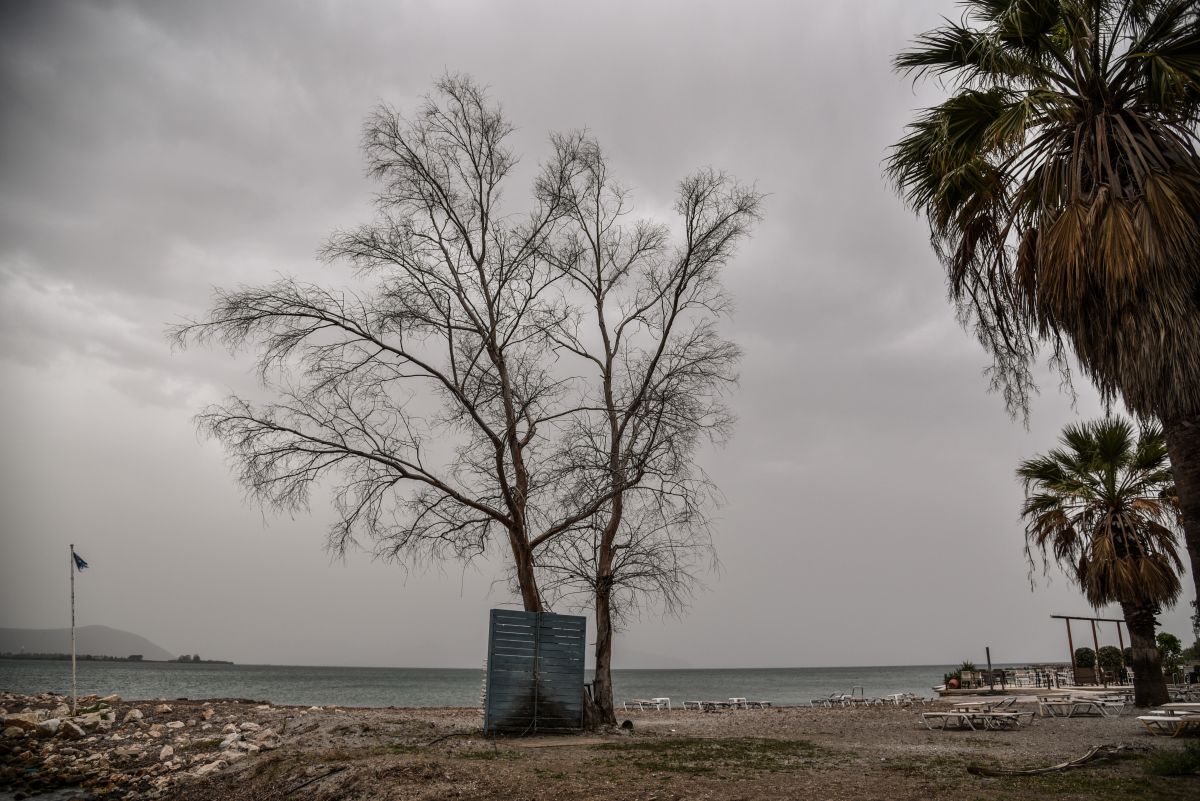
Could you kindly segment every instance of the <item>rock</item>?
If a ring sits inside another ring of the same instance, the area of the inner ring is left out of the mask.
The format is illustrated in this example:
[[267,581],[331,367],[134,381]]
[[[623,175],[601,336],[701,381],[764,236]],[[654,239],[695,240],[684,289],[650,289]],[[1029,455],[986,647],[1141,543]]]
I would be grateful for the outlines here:
[[52,717],[63,718],[70,716],[71,712],[69,705],[65,704],[60,704],[51,711]]
[[73,740],[83,738],[85,734],[84,730],[73,721],[69,720],[63,722],[58,729],[57,733],[59,737]]
[[110,706],[118,704],[121,702],[121,697],[117,694],[111,694],[98,699],[97,703],[102,703]]
[[100,727],[101,721],[101,716],[97,713],[92,713],[72,719],[73,721],[88,731],[94,731]]
[[245,754],[240,751],[232,750],[221,752],[220,756],[221,760],[225,761],[230,764],[244,758]]
[[262,749],[261,745],[250,743],[249,744],[245,744],[244,749],[247,754],[252,755],[259,753]]
[[264,705],[259,705],[255,707],[256,710],[263,711],[268,711],[272,708],[270,704],[262,704]]
[[202,777],[211,774],[225,767],[228,764],[223,760],[219,759],[213,762],[205,764],[193,771],[193,776]]
[[154,708],[154,714],[169,714],[173,711],[171,706],[166,704],[160,704]]
[[163,736],[164,728],[161,724],[156,723],[150,726],[147,732],[150,737],[159,738]]
[[226,749],[241,741],[241,735],[237,733],[231,733],[222,740],[219,746],[222,749]]
[[136,722],[142,720],[144,716],[141,710],[137,708],[133,708],[127,711],[123,719],[124,723]]
[[170,745],[166,745],[160,750],[158,758],[160,762],[167,762],[174,758],[174,748]]
[[3,733],[4,738],[9,739],[15,739],[23,737],[26,732],[26,730],[17,726],[8,726],[4,728]]
[[113,750],[114,755],[125,758],[138,756],[141,752],[140,749],[133,747],[119,747]]
[[211,708],[206,708],[202,711],[201,716],[204,721],[209,721],[213,716],[216,712]]
[[40,720],[40,716],[34,711],[25,712],[5,715],[0,724],[6,728],[15,726],[25,730],[31,731],[35,729],[36,725]]
[[181,729],[185,726],[184,722],[180,721],[171,721],[166,724],[167,729]]
[[249,721],[247,721],[240,724],[238,728],[244,732],[253,732],[258,731],[262,728],[259,724]]
[[62,722],[59,718],[52,718],[41,722],[36,725],[36,729],[38,736],[47,738],[52,737],[56,734]]
[[234,724],[230,723],[223,726],[222,732],[227,733],[232,733],[237,731],[237,727]]

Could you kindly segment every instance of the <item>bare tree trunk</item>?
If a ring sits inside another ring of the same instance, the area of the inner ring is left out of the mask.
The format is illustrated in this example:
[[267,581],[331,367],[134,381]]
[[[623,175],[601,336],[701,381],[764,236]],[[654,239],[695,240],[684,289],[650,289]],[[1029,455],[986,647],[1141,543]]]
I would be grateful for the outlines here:
[[1195,598],[1200,605],[1200,414],[1164,421],[1164,428],[1181,507],[1185,541],[1190,560],[1190,568],[1196,593]]
[[1134,681],[1135,707],[1152,707],[1167,703],[1169,698],[1161,663],[1161,656],[1155,640],[1156,618],[1159,608],[1153,604],[1122,602],[1122,608],[1130,638],[1132,655],[1131,663],[1135,674]]
[[611,675],[612,641],[611,598],[612,576],[600,576],[595,597],[595,612],[597,635],[595,650],[596,665],[593,695],[596,708],[596,722],[599,726],[616,724]]
[[527,545],[521,532],[510,530],[509,535],[514,559],[515,572],[525,612],[539,612],[544,611],[540,592],[537,583],[534,568],[534,560],[532,551]]

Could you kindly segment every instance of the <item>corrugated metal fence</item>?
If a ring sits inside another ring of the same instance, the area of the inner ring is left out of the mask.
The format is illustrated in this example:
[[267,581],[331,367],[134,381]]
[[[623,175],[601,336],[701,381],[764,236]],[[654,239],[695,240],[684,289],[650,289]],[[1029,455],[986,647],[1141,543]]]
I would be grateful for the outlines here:
[[492,609],[490,621],[484,727],[486,732],[519,732],[578,730],[582,727],[586,618],[578,616]]

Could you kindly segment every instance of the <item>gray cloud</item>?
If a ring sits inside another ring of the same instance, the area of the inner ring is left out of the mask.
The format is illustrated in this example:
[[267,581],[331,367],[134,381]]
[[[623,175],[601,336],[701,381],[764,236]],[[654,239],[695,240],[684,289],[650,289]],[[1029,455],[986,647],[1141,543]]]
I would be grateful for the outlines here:
[[[717,536],[722,565],[685,619],[636,623],[620,645],[645,660],[705,665],[935,662],[980,657],[985,643],[1004,659],[1062,658],[1060,632],[1047,615],[1087,608],[1064,579],[1028,592],[1012,470],[1018,460],[1048,446],[1064,422],[1099,410],[1086,386],[1075,411],[1049,379],[1028,431],[1009,420],[981,374],[987,358],[955,322],[922,223],[903,208],[882,179],[882,159],[913,111],[938,95],[890,74],[891,55],[953,8],[949,1],[825,3],[606,3],[601,6],[545,2],[165,3],[6,3],[0,30],[0,351],[3,457],[0,625],[61,625],[64,614],[58,564],[72,535],[89,560],[87,621],[137,630],[169,649],[252,661],[473,666],[479,660],[486,606],[509,602],[494,564],[408,575],[360,556],[332,565],[321,548],[325,508],[293,520],[268,518],[244,504],[214,446],[196,443],[189,416],[208,399],[251,388],[247,363],[216,350],[172,354],[161,332],[167,324],[205,309],[211,286],[268,281],[281,272],[341,283],[347,272],[315,263],[314,252],[330,229],[366,220],[372,193],[357,150],[362,119],[379,101],[409,109],[444,70],[464,71],[487,83],[515,123],[523,174],[506,192],[517,210],[550,131],[588,126],[603,143],[645,214],[666,214],[678,179],[699,166],[723,168],[769,193],[766,220],[725,277],[738,309],[724,327],[745,348],[736,437],[704,460],[728,497]],[[436,630],[404,611],[439,609]],[[1186,600],[1166,621],[1184,635]],[[303,642],[283,634],[304,626]]]

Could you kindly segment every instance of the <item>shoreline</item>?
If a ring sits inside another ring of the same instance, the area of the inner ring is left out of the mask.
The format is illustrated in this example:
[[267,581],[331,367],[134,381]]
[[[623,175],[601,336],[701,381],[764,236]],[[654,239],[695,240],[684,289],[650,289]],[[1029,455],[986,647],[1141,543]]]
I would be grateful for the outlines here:
[[[1129,712],[1114,718],[1048,718],[1014,731],[927,731],[919,712],[940,707],[796,707],[714,712],[620,710],[618,720],[629,720],[634,728],[553,736],[484,737],[478,708],[301,707],[238,699],[128,701],[114,697],[91,698],[83,716],[62,718],[63,696],[0,694],[0,700],[10,722],[14,715],[28,718],[19,733],[0,737],[0,800],[74,786],[82,798],[158,799],[255,801],[286,798],[407,799],[455,798],[560,801],[597,798],[672,801],[702,797],[718,801],[784,797],[920,800],[931,797],[1037,798],[1045,795],[1103,801],[1135,797],[1171,799],[1194,797],[1200,777],[1172,779],[1147,775],[1143,763],[1153,754],[1180,748],[1178,741],[1148,735]],[[1051,777],[985,778],[968,774],[966,766],[1037,767],[1075,759],[1098,743],[1118,746],[1126,756]]]

